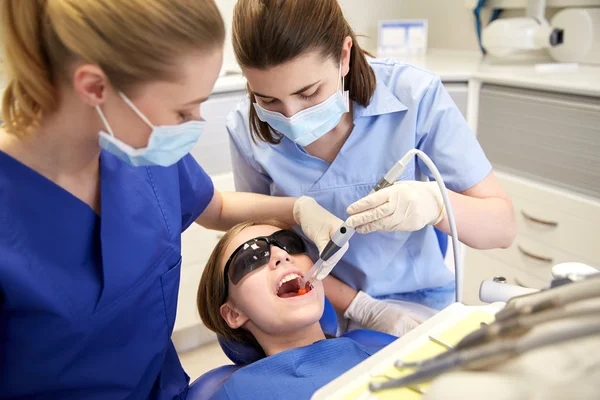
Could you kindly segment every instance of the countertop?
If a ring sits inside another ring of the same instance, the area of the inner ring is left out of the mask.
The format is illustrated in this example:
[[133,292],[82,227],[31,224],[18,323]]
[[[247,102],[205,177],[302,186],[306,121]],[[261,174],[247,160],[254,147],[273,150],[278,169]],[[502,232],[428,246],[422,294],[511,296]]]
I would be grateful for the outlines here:
[[[568,70],[557,69],[544,72],[538,72],[533,62],[528,63],[495,65],[487,61],[477,52],[467,52],[443,50],[431,50],[424,57],[401,59],[401,61],[415,65],[431,71],[438,75],[445,82],[467,82],[471,80],[476,80],[485,83],[580,95],[596,97],[600,97],[600,66],[593,66],[579,65],[576,69]],[[244,78],[238,74],[221,76],[217,81],[213,93],[223,93],[244,90],[246,83]]]

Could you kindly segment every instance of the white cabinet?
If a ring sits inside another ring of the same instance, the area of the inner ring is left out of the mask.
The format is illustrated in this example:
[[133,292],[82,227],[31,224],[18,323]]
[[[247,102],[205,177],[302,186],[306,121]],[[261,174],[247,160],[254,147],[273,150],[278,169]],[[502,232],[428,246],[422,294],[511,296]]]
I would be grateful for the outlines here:
[[457,107],[465,118],[467,117],[467,105],[468,97],[467,99],[468,91],[468,86],[466,82],[462,83],[448,82],[444,82],[443,84],[445,88],[448,92],[450,96],[455,103]]
[[225,93],[212,95],[201,107],[201,116],[207,120],[206,128],[196,146],[192,149],[191,153],[210,176],[226,173],[231,171],[231,159],[230,155],[228,134],[226,128],[226,119],[228,114],[234,109],[245,94],[242,90],[237,92]]
[[466,304],[479,304],[478,293],[481,281],[491,279],[495,276],[504,276],[510,283],[527,287],[540,288],[547,286],[551,278],[551,267],[559,263],[572,261],[585,263],[600,268],[600,247],[597,242],[600,237],[600,201],[560,189],[532,180],[496,171],[501,184],[513,201],[518,225],[518,234],[512,246],[508,249],[497,249],[484,251],[467,249],[465,260],[465,270],[464,299]]
[[511,248],[485,251],[466,249],[464,297],[466,304],[479,304],[478,292],[481,281],[498,276],[505,276],[510,283],[537,288],[547,285],[551,279],[551,267],[559,263],[571,261],[583,262],[596,268],[600,267],[600,175],[600,99],[496,86],[484,86],[480,96],[478,138],[494,167],[501,184],[513,201],[518,225],[517,236]]

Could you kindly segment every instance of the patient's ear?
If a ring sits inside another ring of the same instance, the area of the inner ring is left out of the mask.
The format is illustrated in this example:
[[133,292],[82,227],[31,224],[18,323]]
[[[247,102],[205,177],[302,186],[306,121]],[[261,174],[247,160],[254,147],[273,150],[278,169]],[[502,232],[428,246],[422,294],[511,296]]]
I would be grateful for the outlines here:
[[221,315],[226,322],[230,328],[235,329],[239,328],[246,323],[249,319],[243,312],[236,308],[233,304],[228,301],[220,307],[220,311]]

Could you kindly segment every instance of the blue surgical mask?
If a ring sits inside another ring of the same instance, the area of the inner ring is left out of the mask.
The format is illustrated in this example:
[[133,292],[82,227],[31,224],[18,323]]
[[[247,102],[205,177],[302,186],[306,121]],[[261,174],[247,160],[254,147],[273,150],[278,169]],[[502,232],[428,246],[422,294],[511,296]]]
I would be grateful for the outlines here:
[[178,125],[154,126],[123,93],[119,93],[128,106],[152,129],[148,144],[145,148],[136,149],[116,138],[108,122],[99,106],[95,107],[109,133],[99,131],[99,146],[133,166],[145,166],[156,165],[166,167],[175,164],[188,154],[198,141],[205,126],[205,121],[189,121]]
[[[338,79],[338,87],[333,95],[323,102],[319,104],[303,110],[288,118],[282,114],[277,112],[266,110],[255,102],[253,105],[260,120],[267,123],[275,130],[301,146],[307,146],[314,142],[337,126],[341,119],[344,113],[349,112],[349,92],[343,90],[344,81],[342,76],[342,91],[340,91]],[[340,76],[341,74],[341,63],[340,65]]]

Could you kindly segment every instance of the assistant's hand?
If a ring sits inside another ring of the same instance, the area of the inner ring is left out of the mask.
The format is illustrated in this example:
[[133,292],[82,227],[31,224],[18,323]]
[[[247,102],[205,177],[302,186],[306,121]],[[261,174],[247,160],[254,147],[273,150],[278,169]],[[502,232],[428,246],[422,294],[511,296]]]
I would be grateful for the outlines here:
[[359,291],[345,312],[344,317],[355,322],[365,329],[375,330],[393,335],[398,337],[402,336],[422,323],[426,318],[405,308],[398,304],[389,303],[381,300],[374,299],[364,292]]
[[414,231],[419,230],[429,224],[435,225],[441,221],[446,213],[440,190],[436,182],[402,181],[365,197],[349,206],[347,211],[351,216],[346,222],[362,234],[374,231],[388,232],[399,231]]
[[[295,221],[300,225],[305,235],[317,246],[319,253],[321,253],[335,231],[342,225],[343,221],[318,204],[312,197],[302,196],[295,202],[293,213]],[[348,248],[347,244],[324,263],[323,272],[330,270],[342,257]]]

